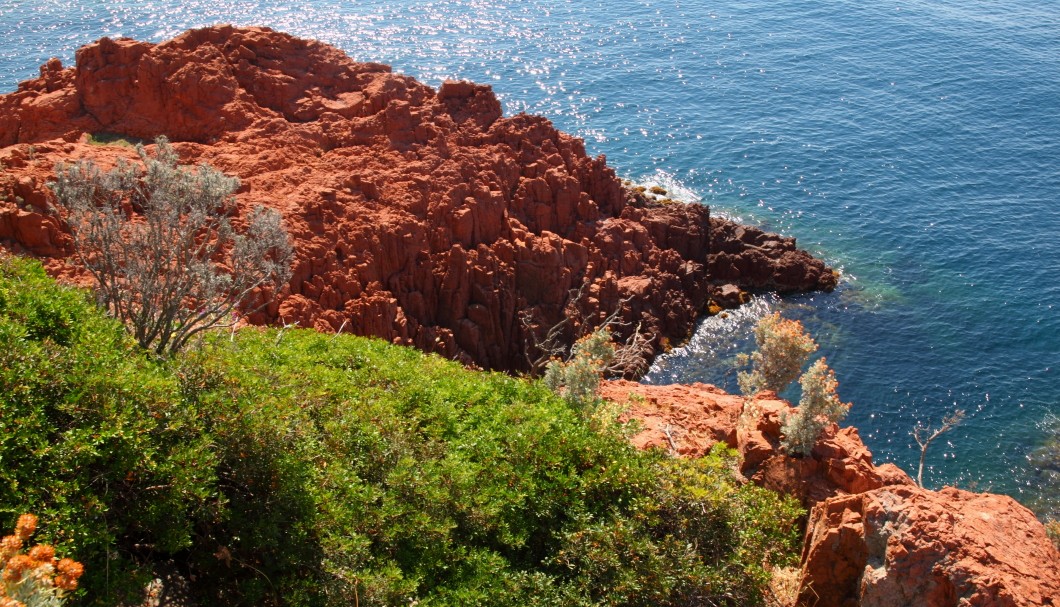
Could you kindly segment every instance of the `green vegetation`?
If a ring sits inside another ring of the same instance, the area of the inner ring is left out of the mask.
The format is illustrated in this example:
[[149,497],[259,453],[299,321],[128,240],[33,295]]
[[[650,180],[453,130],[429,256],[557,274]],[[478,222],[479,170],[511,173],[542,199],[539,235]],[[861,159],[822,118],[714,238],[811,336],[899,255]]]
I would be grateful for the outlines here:
[[578,409],[537,382],[465,370],[453,363],[374,340],[302,330],[207,332],[203,345],[162,361],[149,356],[82,291],[55,286],[36,262],[0,258],[0,524],[10,527],[21,511],[40,514],[42,539],[86,566],[76,598],[80,604],[139,604],[152,578],[182,575],[199,605],[760,605],[770,566],[793,564],[798,510],[791,501],[733,479],[731,452],[718,451],[700,460],[677,460],[657,452],[638,452],[625,442],[617,425],[591,424]]
[[600,400],[598,395],[603,372],[615,358],[615,347],[612,342],[612,333],[606,327],[598,329],[576,341],[567,360],[552,359],[547,365],[542,380],[552,391],[566,398],[583,410],[590,410]]
[[751,363],[751,371],[737,373],[742,394],[749,399],[745,407],[745,414],[754,412],[754,396],[762,390],[783,391],[799,376],[801,395],[797,412],[782,419],[782,445],[788,453],[801,456],[809,455],[824,428],[843,419],[851,405],[840,401],[837,393],[838,381],[824,358],[819,359],[800,377],[801,369],[818,346],[799,321],[782,318],[777,312],[759,320],[754,332],[758,349],[749,356],[743,356],[743,363]]
[[57,168],[57,180],[51,185],[70,231],[77,257],[96,281],[96,294],[111,315],[123,321],[143,348],[152,350],[158,355],[171,356],[184,347],[189,339],[212,327],[232,324],[236,310],[253,311],[268,303],[267,295],[285,285],[291,274],[290,265],[294,253],[278,211],[258,206],[246,216],[246,228],[237,233],[228,217],[235,212],[234,194],[240,182],[205,164],[195,169],[178,165],[178,155],[163,136],[156,139],[156,154],[152,158],[140,144],[136,146],[143,168],[121,163],[111,171],[102,172],[91,160]]
[[113,145],[132,148],[149,142],[139,138],[111,132],[90,133],[87,141],[89,144],[102,146]]

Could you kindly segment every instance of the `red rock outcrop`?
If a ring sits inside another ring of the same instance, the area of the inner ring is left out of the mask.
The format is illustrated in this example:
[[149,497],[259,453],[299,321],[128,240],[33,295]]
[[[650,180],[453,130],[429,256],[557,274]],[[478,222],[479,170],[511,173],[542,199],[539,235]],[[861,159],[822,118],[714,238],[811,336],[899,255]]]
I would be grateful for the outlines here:
[[1008,496],[976,494],[949,488],[936,492],[920,488],[894,464],[874,465],[870,453],[853,428],[827,427],[808,458],[788,457],[779,447],[781,416],[793,410],[791,405],[764,391],[745,412],[745,400],[708,385],[647,386],[626,381],[604,382],[602,395],[629,407],[627,417],[639,420],[642,430],[632,441],[640,448],[662,448],[687,456],[699,456],[721,441],[742,453],[741,473],[757,484],[798,498],[810,510],[803,548],[800,578],[800,605],[826,607],[995,607],[1060,605],[1060,555],[1033,514]]
[[908,485],[881,488],[859,494],[832,498],[817,505],[812,511],[803,550],[800,598],[807,605],[878,607],[983,607],[1048,606],[1060,604],[1060,555],[1047,537],[1044,528],[1031,512],[1007,496],[971,493],[948,487],[936,492]]
[[[240,209],[259,204],[279,208],[297,247],[293,278],[279,299],[249,319],[253,322],[285,321],[328,331],[344,330],[383,338],[498,370],[526,368],[528,352],[546,329],[568,316],[574,320],[565,337],[619,309],[621,319],[651,335],[652,344],[685,338],[713,295],[734,306],[742,289],[798,290],[835,287],[834,273],[785,239],[711,220],[706,206],[655,203],[626,190],[602,157],[590,158],[581,141],[558,131],[544,118],[522,114],[505,118],[490,87],[449,81],[436,90],[379,64],[356,62],[331,46],[264,29],[221,26],[191,31],[162,44],[107,38],[78,50],[76,68],[64,69],[56,59],[41,67],[40,75],[0,98],[0,242],[14,251],[48,257],[68,255],[68,242],[59,223],[46,212],[49,182],[55,163],[89,157],[104,165],[135,156],[128,147],[91,145],[86,135],[149,141],[166,134],[187,164],[205,162],[241,179]],[[47,264],[52,273],[71,275],[74,271],[54,259]],[[730,283],[727,300],[716,285]]]
[[664,448],[685,456],[694,457],[704,455],[715,443],[722,442],[741,453],[741,474],[758,485],[795,497],[808,509],[829,497],[855,494],[888,485],[908,485],[914,482],[894,464],[873,465],[871,453],[861,440],[855,428],[840,428],[834,424],[826,427],[809,457],[791,457],[780,448],[782,416],[794,411],[791,405],[771,392],[761,392],[754,402],[746,405],[743,397],[728,394],[714,386],[704,384],[653,386],[622,380],[603,382],[601,396],[629,407],[626,416],[639,422],[641,430],[631,441],[640,448]]

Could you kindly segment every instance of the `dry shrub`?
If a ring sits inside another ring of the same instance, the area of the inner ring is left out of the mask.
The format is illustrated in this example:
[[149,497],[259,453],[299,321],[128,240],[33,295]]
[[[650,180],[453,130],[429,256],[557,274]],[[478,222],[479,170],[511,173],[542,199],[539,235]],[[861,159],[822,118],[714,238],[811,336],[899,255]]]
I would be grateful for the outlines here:
[[126,324],[141,346],[163,356],[178,352],[192,337],[211,327],[232,324],[235,312],[259,308],[269,300],[262,295],[282,288],[289,278],[293,251],[277,210],[256,207],[247,217],[245,229],[237,230],[229,218],[235,211],[234,194],[240,183],[205,164],[193,169],[178,165],[178,156],[163,136],[156,140],[156,154],[152,158],[142,146],[136,146],[143,168],[124,163],[105,173],[89,160],[58,168],[53,190],[70,230],[78,259],[95,278],[98,297],[111,314]]
[[810,354],[817,350],[817,345],[804,329],[802,323],[798,321],[782,318],[778,312],[760,319],[755,329],[757,349],[752,355],[743,357],[744,362],[749,362],[752,367],[751,371],[738,373],[738,382],[742,393],[746,396],[753,396],[763,390],[772,390],[779,393],[798,377]]

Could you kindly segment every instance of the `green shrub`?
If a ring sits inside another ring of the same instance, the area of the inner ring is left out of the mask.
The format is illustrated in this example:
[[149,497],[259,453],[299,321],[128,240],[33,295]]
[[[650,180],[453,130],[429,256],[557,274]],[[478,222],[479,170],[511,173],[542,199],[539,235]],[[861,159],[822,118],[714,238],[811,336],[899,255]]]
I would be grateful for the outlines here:
[[165,371],[146,361],[127,337],[120,324],[101,315],[84,292],[56,286],[37,262],[4,257],[0,262],[0,462],[0,518],[12,521],[20,512],[33,511],[58,524],[43,539],[86,564],[85,590],[100,601],[116,601],[135,586],[137,563],[155,553],[172,553],[191,545],[194,532],[193,516],[209,513],[216,502],[215,463],[196,411],[181,404],[174,381]]
[[[35,263],[9,260],[0,273],[0,458],[0,515],[34,510],[57,522],[51,541],[85,563],[84,604],[135,604],[146,582],[164,570],[184,576],[194,600],[203,605],[619,605],[761,605],[768,565],[792,562],[796,511],[791,501],[735,481],[729,452],[690,462],[635,450],[612,425],[597,429],[578,409],[537,382],[465,370],[455,363],[375,340],[307,331],[241,330],[234,335],[210,333],[203,346],[161,363],[148,360],[116,323],[97,312],[83,293],[54,286]],[[46,317],[49,305],[62,312],[31,333],[25,319]],[[50,337],[67,326],[66,346]]]
[[582,410],[590,409],[599,399],[598,395],[603,372],[615,357],[615,347],[612,342],[612,333],[606,328],[600,328],[576,341],[567,360],[552,359],[547,365],[542,380],[554,392],[567,398]]

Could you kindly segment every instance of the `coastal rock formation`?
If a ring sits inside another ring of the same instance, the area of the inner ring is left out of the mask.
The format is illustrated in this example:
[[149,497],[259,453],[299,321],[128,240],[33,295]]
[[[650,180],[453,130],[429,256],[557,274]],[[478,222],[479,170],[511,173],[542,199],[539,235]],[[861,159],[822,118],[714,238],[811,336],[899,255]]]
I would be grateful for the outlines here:
[[855,428],[840,428],[834,424],[826,427],[809,457],[792,457],[780,448],[782,416],[794,411],[791,405],[772,392],[761,392],[747,407],[743,397],[728,394],[714,386],[704,384],[653,386],[621,380],[604,382],[601,391],[603,397],[629,407],[626,416],[639,422],[641,430],[631,441],[640,448],[664,448],[684,456],[695,457],[705,454],[717,443],[722,442],[741,453],[741,474],[758,485],[795,497],[808,509],[829,497],[855,494],[889,485],[910,485],[914,482],[894,464],[873,465],[871,453],[861,440]]
[[770,391],[758,394],[752,405],[709,384],[650,386],[627,381],[605,382],[601,392],[606,398],[629,406],[626,416],[639,422],[642,430],[632,440],[639,448],[662,448],[686,456],[700,456],[721,441],[742,454],[741,473],[754,483],[797,497],[810,512],[804,540],[800,578],[800,605],[848,607],[1043,606],[1060,604],[1060,555],[1033,514],[1008,496],[971,493],[952,488],[933,491],[918,488],[908,475],[892,464],[873,465],[871,454],[853,428],[827,427],[808,458],[790,457],[779,448],[781,417],[794,409]]
[[168,136],[185,163],[207,163],[241,179],[240,214],[258,203],[280,209],[297,248],[293,277],[281,296],[247,320],[257,323],[275,322],[376,336],[493,369],[525,369],[548,329],[569,318],[563,337],[567,342],[618,310],[620,335],[640,327],[655,347],[664,339],[682,341],[708,305],[737,305],[750,289],[802,290],[834,288],[835,273],[785,239],[711,218],[706,206],[655,202],[626,189],[602,157],[589,158],[581,141],[556,130],[546,118],[527,115],[505,117],[491,87],[448,81],[436,90],[380,64],[356,62],[333,47],[264,29],[221,26],[194,30],[162,44],[106,38],[79,49],[72,70],[53,59],[40,68],[40,74],[0,100],[0,242],[13,251],[51,258],[49,271],[76,280],[76,272],[59,259],[71,252],[61,224],[48,211],[48,182],[57,163],[89,157],[104,166],[136,156],[120,143]]
[[1060,604],[1060,555],[1047,537],[1043,526],[1030,511],[1007,496],[971,493],[948,487],[937,492],[906,485],[876,489],[862,494],[830,498],[813,508],[803,550],[800,599],[809,605],[858,606],[862,607],[947,606],[975,607],[1046,606]]

